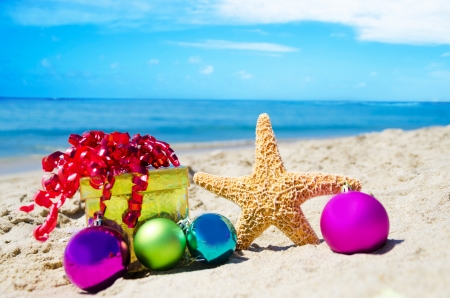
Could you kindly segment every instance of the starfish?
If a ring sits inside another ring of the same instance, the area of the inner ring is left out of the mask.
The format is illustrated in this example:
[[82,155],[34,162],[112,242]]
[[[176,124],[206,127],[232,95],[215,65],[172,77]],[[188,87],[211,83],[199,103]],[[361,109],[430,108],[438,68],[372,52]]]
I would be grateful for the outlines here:
[[256,140],[255,161],[253,172],[249,175],[235,178],[231,177],[222,177],[200,172],[195,174],[193,179],[196,184],[239,205],[242,210],[236,226],[238,238],[236,250],[248,249],[252,242],[266,230],[269,226],[274,225],[297,245],[314,244],[320,244],[319,239],[305,217],[300,207],[302,203],[313,197],[340,193],[343,185],[347,184],[354,190],[361,190],[361,181],[349,177],[338,175],[319,173],[288,172],[283,164],[268,114],[261,114],[258,119],[256,130]]

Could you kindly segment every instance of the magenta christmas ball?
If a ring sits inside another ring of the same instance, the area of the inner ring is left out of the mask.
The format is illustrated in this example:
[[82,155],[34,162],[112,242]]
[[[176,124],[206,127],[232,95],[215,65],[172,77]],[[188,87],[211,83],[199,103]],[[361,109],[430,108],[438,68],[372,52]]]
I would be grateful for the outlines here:
[[363,253],[367,253],[372,252],[380,248],[386,243],[389,231],[389,220],[387,212],[381,203],[373,197],[367,194],[360,192],[351,191],[335,195],[326,205],[322,214],[320,223],[321,231],[325,241],[334,252],[346,254]]
[[68,243],[64,252],[63,265],[68,279],[74,284],[81,289],[90,292],[98,292],[112,285],[116,279],[123,277],[127,270],[130,260],[130,251],[128,246],[121,234],[117,231],[111,228],[104,226],[91,226],[74,235]]

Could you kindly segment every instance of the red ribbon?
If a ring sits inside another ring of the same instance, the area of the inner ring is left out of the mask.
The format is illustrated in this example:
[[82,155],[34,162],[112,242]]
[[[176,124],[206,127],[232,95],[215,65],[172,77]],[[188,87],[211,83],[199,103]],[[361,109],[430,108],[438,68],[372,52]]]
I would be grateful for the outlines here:
[[[155,168],[168,167],[171,163],[177,167],[181,164],[168,143],[160,141],[149,135],[142,136],[138,134],[130,138],[129,134],[116,132],[108,134],[101,131],[87,131],[81,135],[71,134],[68,141],[72,146],[64,152],[57,151],[47,156],[42,159],[42,169],[47,172],[56,172],[43,177],[42,182],[43,189],[36,192],[33,199],[35,204],[50,209],[48,214],[43,224],[35,228],[33,235],[38,241],[46,241],[57,224],[58,210],[64,203],[67,198],[72,198],[78,189],[81,177],[90,177],[90,185],[96,189],[102,189],[102,195],[100,199],[100,212],[104,213],[106,209],[105,201],[111,198],[111,190],[115,181],[114,176],[124,173],[133,173],[133,185],[127,209],[122,218],[124,223],[131,228],[135,226],[138,220],[142,206],[143,196],[140,192],[145,191],[148,185],[148,165]],[[18,208],[22,211],[29,212],[35,208],[33,203]]]

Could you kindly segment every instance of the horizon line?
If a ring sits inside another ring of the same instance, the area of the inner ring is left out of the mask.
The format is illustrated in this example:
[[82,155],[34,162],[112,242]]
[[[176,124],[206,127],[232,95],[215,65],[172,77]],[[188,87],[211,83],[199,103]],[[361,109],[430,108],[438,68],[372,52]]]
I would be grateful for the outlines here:
[[239,98],[228,98],[230,99],[222,98],[176,98],[154,97],[86,97],[46,96],[34,96],[30,97],[26,96],[0,96],[0,100],[11,99],[27,100],[25,99],[42,100],[128,100],[172,100],[179,101],[183,100],[202,101],[266,101],[307,102],[349,102],[353,103],[357,102],[374,103],[381,103],[379,102],[388,103],[450,103],[450,99],[438,100],[399,100],[381,99],[377,100],[355,99],[281,99],[273,99],[263,98],[259,99],[245,98],[237,99]]

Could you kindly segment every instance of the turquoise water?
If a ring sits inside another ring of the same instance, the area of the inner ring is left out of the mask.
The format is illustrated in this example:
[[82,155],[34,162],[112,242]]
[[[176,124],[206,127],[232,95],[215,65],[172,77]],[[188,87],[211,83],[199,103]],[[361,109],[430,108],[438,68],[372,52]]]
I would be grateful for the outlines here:
[[318,138],[354,135],[366,132],[380,131],[387,128],[399,128],[407,130],[430,126],[450,124],[450,103],[358,102],[330,101],[283,101],[215,100],[93,99],[34,99],[0,98],[0,158],[15,157],[33,154],[46,155],[57,149],[68,148],[67,138],[72,133],[80,134],[87,130],[102,130],[106,132],[118,131],[153,135],[158,139],[171,143],[182,143],[254,139],[256,119],[260,113],[269,113],[278,139],[293,138]]

